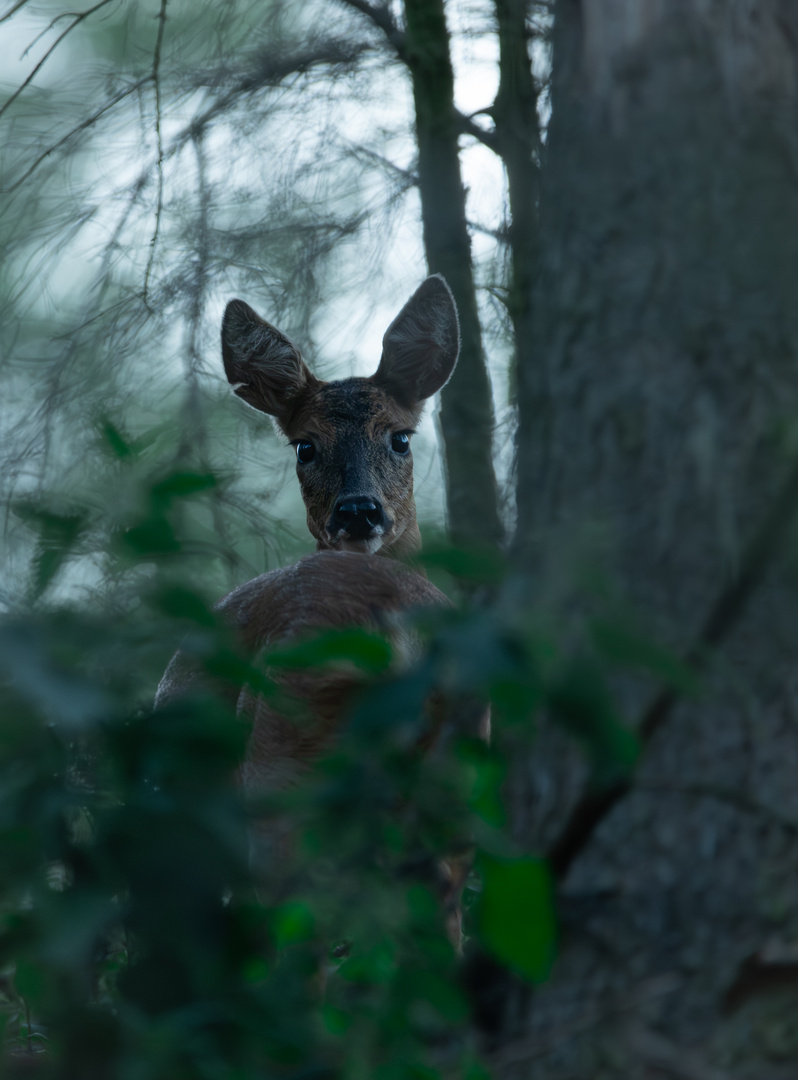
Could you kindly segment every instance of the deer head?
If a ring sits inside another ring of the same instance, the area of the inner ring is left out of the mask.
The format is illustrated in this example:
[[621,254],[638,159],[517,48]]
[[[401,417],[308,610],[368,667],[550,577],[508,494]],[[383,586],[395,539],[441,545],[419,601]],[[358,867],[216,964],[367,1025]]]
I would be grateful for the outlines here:
[[296,450],[297,470],[309,528],[319,548],[406,556],[421,548],[413,494],[413,465],[410,441],[426,400],[446,384],[455,366],[459,349],[459,325],[453,297],[442,276],[427,277],[386,330],[380,363],[374,375],[326,382],[317,379],[307,367],[296,345],[241,300],[233,300],[227,305],[222,326],[222,351],[226,375],[238,395],[251,406],[272,416]]

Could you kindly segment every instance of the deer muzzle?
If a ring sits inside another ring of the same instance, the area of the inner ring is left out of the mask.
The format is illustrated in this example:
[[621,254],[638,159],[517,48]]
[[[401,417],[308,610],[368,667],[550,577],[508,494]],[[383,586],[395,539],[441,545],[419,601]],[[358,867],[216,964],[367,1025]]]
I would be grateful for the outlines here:
[[381,503],[373,498],[363,496],[344,499],[338,502],[335,507],[327,526],[327,532],[335,542],[346,539],[361,541],[383,536],[388,530],[389,523]]

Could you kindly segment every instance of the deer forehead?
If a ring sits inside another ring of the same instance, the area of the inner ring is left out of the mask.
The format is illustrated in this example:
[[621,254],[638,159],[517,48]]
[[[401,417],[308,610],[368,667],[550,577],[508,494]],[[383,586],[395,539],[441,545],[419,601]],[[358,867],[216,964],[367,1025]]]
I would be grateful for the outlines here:
[[359,437],[376,440],[386,433],[414,428],[418,420],[418,413],[403,407],[385,391],[364,378],[354,378],[322,384],[305,396],[292,416],[286,432],[291,440],[312,434],[326,441],[333,442]]

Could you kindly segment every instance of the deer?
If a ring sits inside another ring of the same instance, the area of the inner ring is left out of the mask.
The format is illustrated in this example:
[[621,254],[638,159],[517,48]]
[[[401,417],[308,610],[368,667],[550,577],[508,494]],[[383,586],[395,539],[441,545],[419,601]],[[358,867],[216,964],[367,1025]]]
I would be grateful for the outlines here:
[[254,408],[270,415],[296,450],[297,473],[307,513],[307,523],[319,550],[346,550],[404,558],[419,552],[421,544],[413,495],[413,462],[410,441],[426,401],[444,386],[454,370],[459,351],[459,324],[453,296],[441,275],[428,276],[404,306],[385,332],[380,365],[371,377],[322,382],[310,373],[296,345],[239,299],[228,303],[222,323],[222,353],[225,372],[237,395]]
[[[413,492],[413,463],[410,442],[426,402],[445,385],[454,370],[459,350],[459,323],[454,299],[442,276],[428,277],[409,299],[385,332],[381,359],[374,375],[325,382],[312,375],[295,343],[238,298],[227,304],[222,323],[222,356],[226,378],[244,403],[270,416],[295,449],[298,478],[316,551],[289,567],[272,570],[238,587],[216,605],[216,611],[232,628],[244,652],[251,657],[315,632],[355,626],[387,633],[396,655],[411,664],[421,645],[402,617],[416,608],[449,606],[448,598],[421,573],[402,562],[420,551],[421,543]],[[305,719],[300,725],[247,686],[232,688],[236,711],[251,718],[251,732],[238,779],[247,798],[279,792],[301,783],[322,755],[333,746],[358,680],[351,670],[281,672],[277,678],[285,692],[305,705]],[[156,708],[185,693],[201,677],[196,662],[181,650],[173,657],[157,689]],[[448,935],[457,949],[460,939],[459,898],[468,869],[463,859],[443,862]],[[265,867],[283,842],[272,828],[255,825],[251,838],[253,866]],[[483,709],[475,722],[481,738],[488,738],[489,716]],[[432,729],[442,726],[440,701],[430,708]]]

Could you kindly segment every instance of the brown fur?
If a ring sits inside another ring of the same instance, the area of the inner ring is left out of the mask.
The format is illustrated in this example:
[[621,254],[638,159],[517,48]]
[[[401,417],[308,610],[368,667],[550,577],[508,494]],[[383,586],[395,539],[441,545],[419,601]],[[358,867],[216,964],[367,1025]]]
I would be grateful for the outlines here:
[[[403,623],[400,615],[413,609],[448,604],[447,598],[425,578],[392,560],[350,552],[324,551],[311,554],[290,567],[271,571],[238,587],[215,606],[234,630],[244,653],[253,661],[272,648],[330,629],[358,626],[388,634],[397,664],[411,662],[418,653],[418,641]],[[252,728],[240,777],[244,790],[251,797],[296,785],[334,740],[353,692],[363,681],[355,671],[342,665],[322,669],[271,670],[269,674],[298,709],[278,709],[245,686],[234,690],[231,699],[238,713],[250,717]],[[193,659],[178,651],[167,668],[155,695],[158,708],[189,691],[202,677]],[[274,828],[257,831],[256,847],[274,845]],[[256,852],[256,863],[265,864],[265,851]]]
[[[415,428],[422,410],[404,408],[390,395],[368,379],[353,379],[323,384],[304,394],[283,427],[290,440],[309,439],[317,448],[317,458],[311,467],[297,467],[302,494],[307,510],[307,523],[319,549],[332,548],[337,542],[327,527],[336,504],[354,496],[368,495],[380,502],[387,518],[387,530],[381,537],[380,550],[400,557],[419,551],[421,545],[414,502],[412,449],[403,457],[391,451],[391,435],[396,432]],[[367,550],[371,540],[349,541],[351,550]]]
[[[394,562],[350,552],[320,552],[299,561],[295,566],[264,575],[230,593],[218,606],[254,653],[328,629],[356,626],[388,633],[398,657],[406,662],[417,652],[415,643],[396,616],[418,607],[448,604],[446,597],[425,578]],[[246,787],[260,786],[269,772],[269,786],[288,786],[328,747],[341,722],[341,712],[353,689],[362,681],[352,669],[336,668],[322,672],[302,670],[284,672],[278,677],[284,691],[307,704],[302,725],[278,716],[266,702],[257,699],[244,687],[238,707],[253,716],[253,726],[244,773]]]

